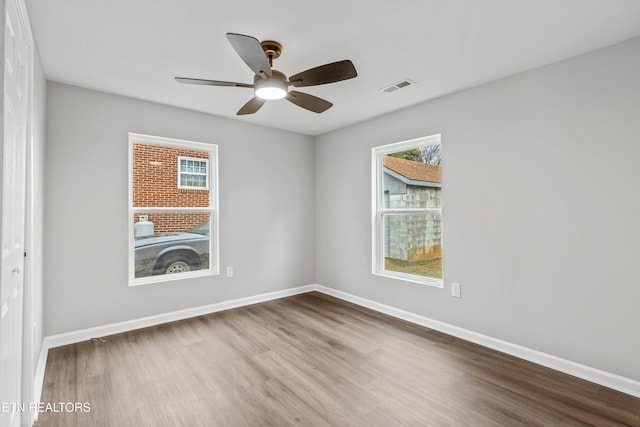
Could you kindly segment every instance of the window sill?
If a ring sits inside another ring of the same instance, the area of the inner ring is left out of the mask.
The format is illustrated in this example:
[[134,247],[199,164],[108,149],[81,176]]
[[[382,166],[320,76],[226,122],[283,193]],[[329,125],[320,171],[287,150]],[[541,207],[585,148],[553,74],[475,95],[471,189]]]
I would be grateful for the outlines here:
[[208,192],[209,190],[209,188],[201,187],[178,187],[178,190],[181,192],[189,192],[193,191],[202,192]]
[[185,279],[210,276],[215,276],[220,274],[219,271],[211,270],[200,270],[175,274],[158,275],[139,278],[129,280],[129,287],[158,283],[181,281]]
[[409,274],[389,271],[385,270],[383,271],[375,271],[371,273],[375,275],[393,279],[400,280],[407,282],[439,288],[444,288],[444,281],[440,279]]

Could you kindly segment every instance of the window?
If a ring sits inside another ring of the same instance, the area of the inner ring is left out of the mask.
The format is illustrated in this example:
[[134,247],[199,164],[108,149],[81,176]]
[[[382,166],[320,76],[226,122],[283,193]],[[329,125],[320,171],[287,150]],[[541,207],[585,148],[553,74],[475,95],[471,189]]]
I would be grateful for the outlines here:
[[380,275],[441,287],[443,286],[442,273],[442,214],[441,153],[440,134],[428,137],[372,148],[373,182],[372,187],[373,273]]
[[178,188],[191,189],[208,189],[208,159],[186,157],[180,156],[178,158]]
[[135,285],[208,275],[218,274],[217,145],[156,137],[130,133],[129,141],[129,285]]

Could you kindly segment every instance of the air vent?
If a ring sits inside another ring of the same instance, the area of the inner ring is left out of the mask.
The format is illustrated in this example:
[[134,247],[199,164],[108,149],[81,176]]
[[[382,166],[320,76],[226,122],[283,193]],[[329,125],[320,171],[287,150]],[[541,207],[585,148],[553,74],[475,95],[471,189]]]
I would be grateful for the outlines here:
[[388,86],[382,88],[380,91],[387,93],[395,92],[396,91],[403,88],[416,84],[416,82],[411,80],[407,78]]

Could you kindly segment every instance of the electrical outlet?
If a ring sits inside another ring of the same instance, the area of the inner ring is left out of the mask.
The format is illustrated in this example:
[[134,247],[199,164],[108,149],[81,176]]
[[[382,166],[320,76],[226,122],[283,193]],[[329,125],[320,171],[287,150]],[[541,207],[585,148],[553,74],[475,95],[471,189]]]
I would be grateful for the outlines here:
[[233,266],[227,266],[226,269],[226,277],[233,277],[234,273]]
[[461,284],[457,282],[452,282],[451,285],[451,293],[452,297],[461,298]]

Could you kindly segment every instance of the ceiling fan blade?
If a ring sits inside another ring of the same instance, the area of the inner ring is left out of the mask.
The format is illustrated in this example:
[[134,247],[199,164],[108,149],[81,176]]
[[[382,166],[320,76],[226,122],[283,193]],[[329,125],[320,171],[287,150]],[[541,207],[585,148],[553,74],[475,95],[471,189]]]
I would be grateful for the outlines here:
[[302,87],[326,84],[336,82],[353,78],[357,76],[357,72],[353,64],[350,60],[345,60],[323,65],[303,71],[290,77],[289,79],[289,83],[296,87]]
[[243,83],[222,81],[201,79],[190,78],[180,77],[174,77],[177,82],[188,84],[205,85],[215,86],[236,87],[241,87],[252,88],[255,87],[251,84],[247,84]]
[[258,97],[254,97],[243,106],[237,113],[237,115],[242,115],[253,114],[259,110],[263,105],[267,101]]
[[232,33],[227,33],[226,36],[231,45],[241,58],[253,71],[257,75],[270,78],[272,76],[270,64],[265,53],[258,40],[253,37],[245,35]]
[[333,106],[333,104],[321,98],[308,94],[296,91],[290,91],[286,98],[288,100],[296,105],[316,113],[321,113],[325,111]]

